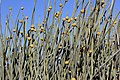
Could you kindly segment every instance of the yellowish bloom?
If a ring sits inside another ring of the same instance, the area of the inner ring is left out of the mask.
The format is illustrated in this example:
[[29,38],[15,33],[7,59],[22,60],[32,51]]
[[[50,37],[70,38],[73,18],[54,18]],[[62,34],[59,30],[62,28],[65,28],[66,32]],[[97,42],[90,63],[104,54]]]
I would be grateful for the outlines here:
[[71,73],[71,70],[67,71],[70,73]]
[[86,11],[83,9],[82,8],[81,13],[84,13]]
[[92,50],[89,50],[89,53],[92,53]]
[[48,12],[50,12],[52,10],[48,8]]
[[62,7],[62,3],[61,4],[60,2],[59,7]]
[[70,18],[71,22],[73,19],[74,18]]
[[44,38],[41,38],[41,41],[44,41]]
[[9,37],[7,37],[6,40],[9,40]]
[[75,17],[74,19],[76,22],[77,18],[77,17]]
[[114,25],[115,24],[118,22],[114,21]]
[[107,19],[104,21],[109,22],[109,20]]
[[57,14],[60,15],[60,12],[58,10]]
[[61,19],[64,21],[65,21],[65,18]]
[[32,40],[31,39],[31,37],[28,37],[28,41]]
[[19,23],[23,23],[23,20],[18,20]]
[[26,34],[26,37],[28,37],[28,34]]
[[60,50],[62,47],[61,43],[58,47]]
[[71,21],[71,19],[68,19],[67,22],[70,23]]
[[75,80],[77,79],[73,77],[71,80]]
[[34,28],[34,24],[33,25],[32,23],[31,28]]
[[75,27],[76,27],[76,23],[73,23],[72,26]]
[[44,32],[44,27],[41,27],[40,30],[42,32]]
[[97,8],[96,6],[95,11],[98,11],[98,7]]
[[30,28],[31,31],[36,31],[35,28]]
[[68,20],[69,18],[67,15],[65,19]]
[[101,2],[101,7],[104,8],[105,7],[104,3],[105,5],[105,1],[103,0]]
[[4,40],[1,41],[4,42]]
[[31,44],[30,47],[33,48],[34,46],[35,45]]
[[49,6],[50,11],[52,8],[52,6]]
[[23,31],[20,31],[21,34],[23,34]]
[[12,36],[10,36],[10,39],[12,39]]
[[59,16],[60,15],[56,14],[55,17],[58,18]]
[[68,2],[68,0],[65,0],[65,2]]
[[28,16],[27,16],[24,18],[28,20]]
[[16,29],[13,29],[13,32],[16,32]]
[[103,0],[101,2],[101,4],[104,4],[106,2]]
[[96,33],[99,37],[100,36],[100,32],[99,31]]
[[66,62],[65,60],[65,64],[68,65],[69,63],[68,59]]
[[58,13],[55,13],[55,17],[58,18],[60,14],[60,12],[56,12]]

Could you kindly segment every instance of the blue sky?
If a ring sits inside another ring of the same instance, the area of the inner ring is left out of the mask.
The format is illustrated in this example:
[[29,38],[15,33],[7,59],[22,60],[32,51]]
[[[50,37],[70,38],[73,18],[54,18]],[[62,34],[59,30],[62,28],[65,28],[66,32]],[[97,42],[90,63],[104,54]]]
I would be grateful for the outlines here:
[[[34,0],[2,0],[1,11],[2,25],[4,28],[6,17],[6,16],[8,13],[9,12],[8,7],[11,6],[12,8],[12,12],[13,16],[12,16],[15,21],[18,11],[22,5],[24,8],[24,10],[20,12],[22,13],[20,14],[24,13],[24,15],[29,17],[29,21],[30,20],[32,13],[31,15],[34,4],[33,6],[34,3]],[[44,0],[37,0],[36,8],[35,17],[35,24],[37,24],[38,19],[39,15],[42,20],[44,16]],[[66,15],[67,12],[70,17],[72,14],[73,9],[74,7],[73,8],[74,2],[74,0],[68,0],[68,2],[64,9],[63,8],[63,13],[64,11],[65,15],[63,15],[63,17]],[[119,11],[120,11],[120,6],[119,8],[120,2],[120,0],[116,0],[115,5],[114,11],[115,13]],[[60,1],[65,1],[63,0],[56,0],[57,2],[57,7],[59,5]],[[59,9],[59,7],[58,7],[56,11],[60,10]],[[50,3],[53,5],[53,2]],[[21,19],[21,16],[18,18]],[[55,0],[50,0],[52,1],[53,1]],[[49,0],[45,0],[48,1],[49,1]],[[47,3],[46,5],[48,5]]]

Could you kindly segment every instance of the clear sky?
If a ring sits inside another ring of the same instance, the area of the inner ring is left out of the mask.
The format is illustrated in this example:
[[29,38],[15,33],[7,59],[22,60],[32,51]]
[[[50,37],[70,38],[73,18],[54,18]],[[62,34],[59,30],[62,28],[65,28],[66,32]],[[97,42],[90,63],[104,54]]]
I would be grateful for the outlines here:
[[[24,13],[24,15],[30,17],[31,18],[33,6],[34,6],[34,0],[2,0],[1,11],[2,25],[3,27],[5,25],[6,15],[7,15],[9,10],[8,9],[9,6],[13,7],[12,8],[12,12],[13,16],[12,16],[15,21],[18,11],[22,5],[24,8],[24,10],[20,13]],[[37,24],[38,18],[39,15],[42,20],[44,16],[44,0],[37,0],[36,8],[35,17],[35,24]],[[67,12],[70,17],[72,13],[74,6],[73,8],[74,2],[74,0],[68,0],[68,2],[64,9],[63,8],[63,13],[64,11],[65,15],[62,16],[64,17],[66,15]],[[116,0],[115,5],[114,11],[115,13],[119,11],[120,11],[120,5],[119,7],[120,3],[120,0]],[[62,0],[56,0],[58,5],[56,6],[59,6],[60,1],[64,1]],[[51,4],[55,3],[53,2],[52,1],[54,1],[55,0],[51,0],[51,1]],[[58,7],[56,11],[60,10],[59,9]],[[18,18],[21,19],[21,16]],[[48,1],[50,0],[45,0]],[[46,5],[48,5],[47,3]]]

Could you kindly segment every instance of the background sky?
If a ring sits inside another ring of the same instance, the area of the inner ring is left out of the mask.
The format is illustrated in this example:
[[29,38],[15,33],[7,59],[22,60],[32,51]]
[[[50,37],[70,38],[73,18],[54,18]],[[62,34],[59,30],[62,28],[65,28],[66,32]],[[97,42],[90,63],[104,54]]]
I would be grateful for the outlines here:
[[[2,0],[1,7],[1,13],[2,23],[2,27],[5,27],[6,16],[9,12],[9,6],[12,7],[12,14],[13,20],[15,20],[18,13],[18,11],[22,5],[24,8],[24,10],[20,12],[22,13],[20,14],[24,13],[24,15],[29,17],[29,21],[28,24],[30,21],[30,19],[32,15],[32,12],[34,4],[34,0]],[[44,15],[44,0],[37,0],[35,15],[35,24],[37,24],[38,18],[40,15],[40,19],[43,19]],[[72,13],[74,6],[74,0],[68,0],[68,2],[63,10],[63,13],[66,13],[62,16],[65,17],[66,15],[67,12],[69,17],[70,15],[71,17]],[[120,11],[120,0],[116,0],[114,9],[114,13],[118,13],[116,12]],[[56,0],[57,2],[56,1],[57,5],[56,6],[58,7],[56,11],[60,10],[59,9],[59,5],[60,1],[64,2],[64,0]],[[51,0],[51,5],[52,4],[53,6],[54,2],[52,2],[53,1],[55,0]],[[21,15],[20,17],[19,15],[19,19],[22,19]],[[48,5],[47,3],[49,2],[46,2],[47,7]],[[39,21],[42,22],[42,21],[43,20]],[[48,1],[50,0],[45,0]],[[85,0],[87,1],[89,0]],[[120,16],[119,17],[120,19]]]

